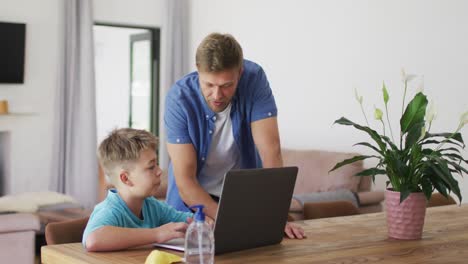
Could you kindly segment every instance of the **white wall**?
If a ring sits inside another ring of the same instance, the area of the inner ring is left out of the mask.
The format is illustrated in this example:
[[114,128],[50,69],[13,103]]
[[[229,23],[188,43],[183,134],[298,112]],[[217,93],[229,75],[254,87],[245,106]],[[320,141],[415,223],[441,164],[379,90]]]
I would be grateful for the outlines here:
[[[468,85],[466,81],[468,68],[468,1],[420,0],[389,0],[325,0],[315,1],[305,0],[283,1],[257,0],[199,0],[191,2],[191,36],[189,45],[192,69],[194,69],[194,53],[198,44],[204,36],[213,31],[233,33],[243,47],[246,58],[256,61],[263,66],[269,78],[279,109],[279,124],[283,147],[305,149],[310,148],[330,150],[367,152],[363,149],[352,148],[352,144],[369,139],[364,135],[351,128],[332,125],[333,121],[344,115],[355,122],[364,122],[358,106],[354,99],[353,87],[357,87],[363,96],[369,118],[373,119],[373,104],[382,107],[381,90],[382,81],[386,82],[391,97],[389,105],[391,121],[396,134],[401,113],[402,84],[400,80],[400,70],[403,66],[409,73],[424,74],[425,92],[434,99],[438,110],[438,118],[433,125],[432,131],[452,131],[456,128],[460,114],[468,109]],[[464,196],[468,200],[468,180],[462,183]],[[378,178],[377,188],[384,189],[384,178]],[[461,133],[468,141],[468,126]],[[408,91],[409,96],[414,96],[415,86]],[[377,130],[379,124],[372,122]]]
[[25,0],[2,0],[0,7],[0,21],[26,23],[26,43],[24,84],[0,84],[0,98],[9,100],[10,112],[23,113],[33,113],[29,115],[13,116],[0,116],[0,130],[9,131],[10,139],[10,150],[9,165],[11,178],[6,188],[8,193],[16,192],[44,190],[48,188],[49,183],[52,137],[53,106],[58,79],[58,57],[59,41],[61,41],[60,28],[60,0],[29,1]]

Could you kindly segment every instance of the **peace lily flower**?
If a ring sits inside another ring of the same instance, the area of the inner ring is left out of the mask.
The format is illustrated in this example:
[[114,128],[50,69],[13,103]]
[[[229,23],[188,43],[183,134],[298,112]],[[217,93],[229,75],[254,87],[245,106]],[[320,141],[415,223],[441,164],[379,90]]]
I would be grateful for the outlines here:
[[354,88],[355,98],[360,105],[361,110],[365,118],[367,125],[369,125],[369,123],[362,104],[363,102],[363,97],[359,95],[356,88]]
[[374,105],[375,110],[374,112],[374,116],[376,120],[382,121],[382,119],[383,113],[381,109],[377,108]]
[[416,77],[416,75],[414,74],[406,74],[406,72],[404,68],[401,68],[401,81],[404,83],[406,83],[415,79]]
[[425,119],[428,124],[429,122],[429,128],[432,122],[436,117],[437,113],[436,112],[435,105],[432,99],[429,104],[428,108],[426,112]]
[[405,70],[404,69],[403,67],[401,70],[401,74],[402,82],[405,83],[406,83],[416,78],[416,75],[412,74],[406,74]]

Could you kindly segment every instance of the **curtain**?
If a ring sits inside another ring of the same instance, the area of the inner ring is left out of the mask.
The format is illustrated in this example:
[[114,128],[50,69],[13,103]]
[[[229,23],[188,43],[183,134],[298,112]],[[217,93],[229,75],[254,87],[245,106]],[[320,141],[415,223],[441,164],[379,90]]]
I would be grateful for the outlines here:
[[167,153],[165,134],[164,115],[165,97],[171,86],[179,79],[188,73],[188,40],[189,36],[188,27],[188,13],[189,5],[188,0],[166,0],[166,19],[163,28],[165,43],[164,41],[165,49],[163,65],[162,83],[160,91],[160,119],[161,121],[159,134],[160,136],[159,161],[161,169],[168,169],[169,157]]
[[98,170],[96,152],[97,146],[95,88],[93,42],[93,29],[92,6],[91,0],[64,0],[64,26],[63,30],[64,38],[62,54],[60,65],[61,78],[58,87],[56,104],[54,109],[56,113],[54,135],[55,141],[52,164],[52,172],[50,184],[50,189],[59,192],[72,196],[87,208],[93,207],[97,201],[98,183]]

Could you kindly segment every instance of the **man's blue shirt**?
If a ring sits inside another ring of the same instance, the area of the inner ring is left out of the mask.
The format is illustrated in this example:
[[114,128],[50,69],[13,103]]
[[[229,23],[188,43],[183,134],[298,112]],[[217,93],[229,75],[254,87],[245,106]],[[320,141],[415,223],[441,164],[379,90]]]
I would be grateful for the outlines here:
[[[173,144],[192,144],[196,152],[197,160],[197,177],[199,176],[211,144],[211,135],[208,131],[214,131],[216,114],[208,106],[201,91],[198,72],[192,72],[174,84],[169,91],[166,98],[164,119],[167,136],[167,142]],[[254,143],[251,130],[251,123],[258,120],[276,116],[277,110],[274,98],[266,76],[262,68],[253,62],[244,59],[243,71],[236,90],[231,102],[232,106],[230,115],[232,122],[233,135],[241,157],[241,168],[257,168],[262,166],[261,161]],[[189,211],[181,199],[175,181],[172,161],[169,166],[168,180],[167,203],[182,211]]]
[[104,226],[111,226],[131,228],[154,228],[172,222],[186,222],[187,217],[192,217],[193,214],[185,212],[180,212],[163,202],[159,201],[153,197],[148,197],[143,201],[142,212],[143,220],[138,217],[129,209],[127,205],[119,195],[116,189],[112,189],[108,191],[106,199],[97,205],[95,207],[90,217],[84,232],[82,242],[84,246],[88,235],[94,231]]

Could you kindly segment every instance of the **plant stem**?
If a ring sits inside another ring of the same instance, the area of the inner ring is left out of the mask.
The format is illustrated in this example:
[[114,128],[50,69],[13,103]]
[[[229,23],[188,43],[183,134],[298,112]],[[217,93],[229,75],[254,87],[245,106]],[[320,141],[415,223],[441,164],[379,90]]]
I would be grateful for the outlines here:
[[[405,100],[407,89],[407,80],[405,80],[405,85],[403,98],[402,109],[402,115],[400,116],[403,116],[404,112]],[[400,149],[402,149],[402,147],[403,135],[401,131],[400,132]]]
[[383,126],[383,132],[384,136],[386,136],[385,127],[384,121],[382,119],[380,120]]
[[363,108],[362,104],[360,104],[361,110],[364,116],[368,127],[370,127],[370,125],[369,125],[367,117]]
[[395,142],[394,139],[392,130],[391,125],[389,118],[388,109],[387,104],[385,104],[386,113],[387,119],[387,121],[389,125],[389,127],[391,134],[392,141]]

